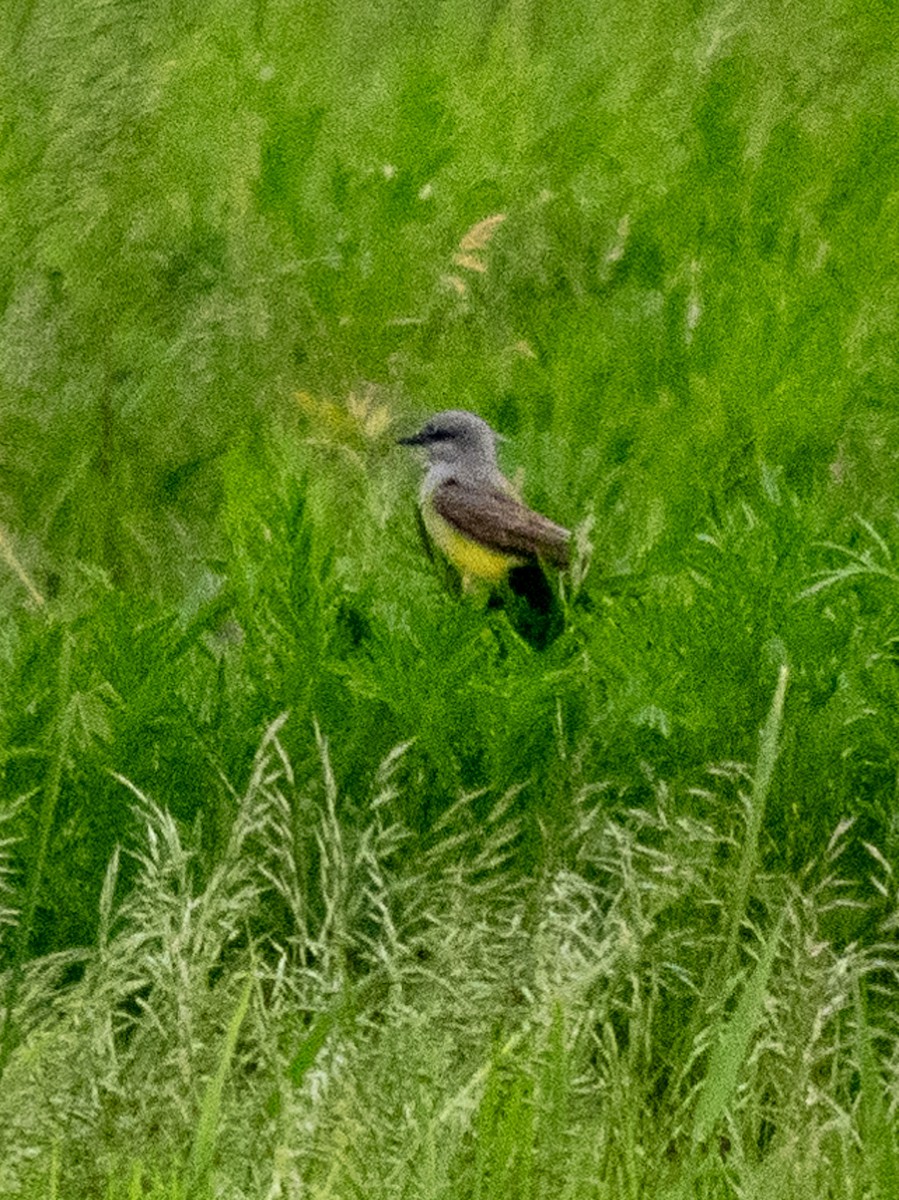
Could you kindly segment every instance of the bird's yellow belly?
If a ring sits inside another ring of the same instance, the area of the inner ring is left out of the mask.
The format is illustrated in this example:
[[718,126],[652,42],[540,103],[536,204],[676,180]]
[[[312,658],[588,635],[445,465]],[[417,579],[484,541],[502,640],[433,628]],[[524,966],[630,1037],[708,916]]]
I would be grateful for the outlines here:
[[423,505],[423,518],[429,535],[440,550],[465,577],[472,577],[499,584],[511,567],[520,564],[523,560],[517,557],[492,550],[461,534],[439,515],[429,503]]

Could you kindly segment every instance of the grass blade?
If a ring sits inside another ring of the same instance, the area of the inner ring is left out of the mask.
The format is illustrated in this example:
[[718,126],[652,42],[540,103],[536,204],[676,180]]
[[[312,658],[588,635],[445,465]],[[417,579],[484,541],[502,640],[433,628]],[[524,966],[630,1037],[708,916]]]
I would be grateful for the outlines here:
[[23,910],[16,932],[13,961],[3,999],[3,1021],[0,1027],[0,1076],[1,1080],[13,1048],[14,1034],[13,1016],[36,913],[39,894],[49,850],[50,839],[72,735],[74,720],[74,708],[71,691],[71,676],[73,641],[68,632],[63,630],[57,681],[58,715],[53,724],[54,747],[40,808],[37,851],[29,877]]
[[764,948],[762,955],[746,986],[734,1013],[721,1032],[712,1053],[694,1118],[692,1140],[694,1148],[708,1137],[717,1121],[722,1117],[736,1090],[740,1070],[745,1060],[751,1039],[762,1018],[766,991],[773,961],[784,923],[783,915]]
[[857,982],[854,1000],[856,1023],[856,1060],[858,1064],[861,1084],[859,1114],[862,1140],[865,1147],[865,1166],[872,1189],[871,1196],[892,1197],[899,1195],[899,1153],[897,1149],[894,1123],[889,1116],[884,1085],[879,1072],[861,984]]
[[247,978],[228,1026],[219,1064],[205,1091],[191,1157],[190,1176],[191,1183],[190,1196],[202,1195],[208,1188],[219,1123],[222,1095],[239,1034],[248,1009],[254,981],[253,972],[248,972]]

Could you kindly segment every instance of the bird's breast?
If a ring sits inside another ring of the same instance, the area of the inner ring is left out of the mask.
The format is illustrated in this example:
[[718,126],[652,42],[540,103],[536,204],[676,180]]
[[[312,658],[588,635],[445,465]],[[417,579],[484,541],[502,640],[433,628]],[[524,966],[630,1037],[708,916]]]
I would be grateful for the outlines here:
[[473,577],[492,583],[500,583],[511,567],[523,563],[523,559],[493,550],[460,533],[454,526],[436,512],[430,497],[425,497],[422,506],[422,516],[428,533],[437,547],[465,577]]

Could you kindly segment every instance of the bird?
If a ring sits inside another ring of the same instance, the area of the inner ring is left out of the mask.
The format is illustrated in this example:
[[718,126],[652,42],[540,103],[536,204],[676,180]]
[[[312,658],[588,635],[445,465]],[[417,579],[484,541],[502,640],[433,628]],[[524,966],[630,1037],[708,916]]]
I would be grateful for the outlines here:
[[428,538],[460,574],[463,590],[470,592],[484,585],[506,594],[505,606],[514,626],[532,645],[543,648],[558,635],[562,621],[558,600],[543,567],[565,569],[570,563],[571,531],[521,503],[511,482],[502,474],[497,461],[497,443],[505,439],[477,414],[463,410],[445,410],[429,418],[417,433],[397,439],[400,445],[424,448],[428,464],[420,492],[420,515]]

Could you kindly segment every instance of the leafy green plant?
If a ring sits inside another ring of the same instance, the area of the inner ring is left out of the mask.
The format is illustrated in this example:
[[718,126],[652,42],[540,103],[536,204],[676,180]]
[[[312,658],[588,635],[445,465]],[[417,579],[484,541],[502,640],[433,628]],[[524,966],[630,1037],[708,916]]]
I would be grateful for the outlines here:
[[[399,6],[210,3],[138,10],[114,0],[34,1],[0,26],[0,421],[0,1196],[423,1195],[866,1197],[894,1186],[898,678],[895,648],[896,311],[896,54],[877,6],[678,4],[455,0]],[[565,629],[536,655],[502,615],[451,593],[414,534],[416,476],[392,442],[425,412],[456,405],[479,411],[507,436],[504,464],[531,503],[576,530],[577,567],[564,582]]]

